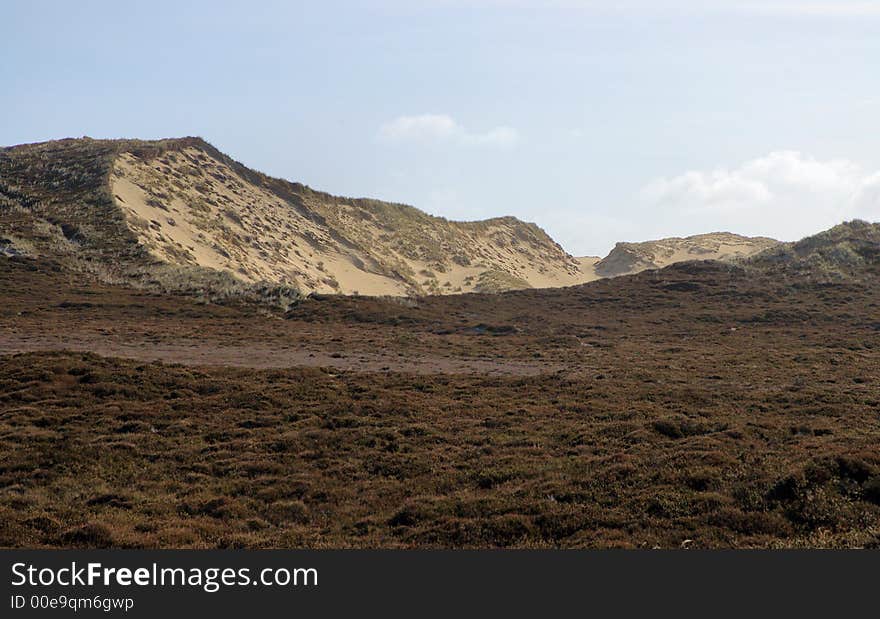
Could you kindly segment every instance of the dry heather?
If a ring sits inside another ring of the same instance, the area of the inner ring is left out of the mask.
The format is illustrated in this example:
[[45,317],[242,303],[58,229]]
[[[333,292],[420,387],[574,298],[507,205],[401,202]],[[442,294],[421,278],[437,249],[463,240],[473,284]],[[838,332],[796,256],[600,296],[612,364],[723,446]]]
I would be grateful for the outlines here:
[[[14,258],[0,260],[0,349],[40,351],[0,358],[0,545],[62,547],[660,547],[877,546],[880,541],[880,417],[877,260],[866,266],[861,279],[781,285],[775,273],[712,263],[691,263],[574,288],[425,298],[414,301],[327,296],[301,302],[282,315],[264,316],[251,306],[198,305],[190,300],[83,282],[52,266]],[[50,352],[62,348],[110,352],[139,360],[100,357],[87,352]]]

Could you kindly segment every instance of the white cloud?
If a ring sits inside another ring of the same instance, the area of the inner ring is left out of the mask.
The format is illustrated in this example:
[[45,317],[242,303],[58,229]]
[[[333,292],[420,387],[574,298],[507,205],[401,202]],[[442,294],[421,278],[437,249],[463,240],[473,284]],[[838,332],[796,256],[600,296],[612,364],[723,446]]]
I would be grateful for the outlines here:
[[380,136],[385,139],[392,140],[433,140],[448,139],[460,131],[460,126],[448,115],[425,114],[416,116],[402,116],[384,124],[380,129]]
[[747,162],[735,168],[721,168],[709,171],[692,170],[671,178],[660,178],[646,185],[640,192],[641,201],[654,209],[655,215],[688,217],[705,227],[774,235],[783,238],[793,238],[816,232],[844,220],[857,217],[872,220],[880,220],[880,172],[868,172],[852,161],[837,159],[821,161],[794,151],[778,151]]
[[502,147],[512,147],[519,141],[519,134],[514,128],[503,126],[496,127],[484,133],[474,133],[467,130],[448,115],[442,114],[424,114],[412,116],[401,116],[382,125],[379,130],[379,137],[384,140],[399,142],[442,142],[467,145],[486,145]]

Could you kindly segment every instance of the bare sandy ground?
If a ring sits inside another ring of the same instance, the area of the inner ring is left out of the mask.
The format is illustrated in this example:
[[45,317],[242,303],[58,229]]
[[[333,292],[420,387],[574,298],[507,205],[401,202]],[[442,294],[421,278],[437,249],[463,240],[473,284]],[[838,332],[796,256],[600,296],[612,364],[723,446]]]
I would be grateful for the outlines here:
[[145,361],[158,361],[196,366],[225,366],[261,369],[300,367],[326,367],[349,371],[378,372],[396,372],[420,374],[480,374],[506,376],[532,376],[560,371],[562,365],[517,360],[420,355],[416,357],[384,352],[332,352],[267,344],[227,345],[199,340],[181,340],[177,343],[150,343],[139,341],[97,340],[90,337],[0,334],[0,356],[20,353],[65,350],[79,352],[90,352],[104,356],[124,358]]

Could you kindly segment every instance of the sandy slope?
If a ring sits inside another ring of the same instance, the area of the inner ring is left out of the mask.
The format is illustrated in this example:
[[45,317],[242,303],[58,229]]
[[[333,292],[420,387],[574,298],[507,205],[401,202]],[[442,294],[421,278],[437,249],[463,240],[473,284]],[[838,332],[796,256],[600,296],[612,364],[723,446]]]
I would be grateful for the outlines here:
[[146,160],[126,151],[116,158],[111,177],[111,191],[137,238],[157,258],[168,263],[197,265],[231,272],[245,281],[266,281],[296,284],[307,291],[392,295],[457,292],[571,285],[587,280],[577,260],[568,255],[536,226],[507,217],[480,222],[450,222],[401,205],[336,198],[303,188],[287,198],[246,178],[226,162],[193,145]]
[[326,292],[357,292],[373,295],[400,295],[406,292],[406,284],[387,275],[357,268],[354,264],[367,262],[369,257],[354,250],[342,251],[327,231],[269,191],[243,181],[224,164],[208,157],[192,147],[177,153],[168,153],[165,159],[148,163],[128,153],[122,154],[116,161],[111,179],[111,189],[118,203],[128,215],[128,221],[142,243],[158,258],[171,263],[193,264],[231,272],[245,281],[268,281],[299,284],[311,290]]

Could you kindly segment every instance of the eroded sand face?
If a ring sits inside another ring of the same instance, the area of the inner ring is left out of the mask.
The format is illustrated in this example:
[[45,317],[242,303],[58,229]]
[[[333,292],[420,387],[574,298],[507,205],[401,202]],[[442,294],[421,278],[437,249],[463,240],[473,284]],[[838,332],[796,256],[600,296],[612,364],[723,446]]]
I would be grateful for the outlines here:
[[490,289],[493,281],[500,281],[503,288],[551,287],[571,285],[595,279],[593,273],[547,239],[521,239],[523,223],[504,219],[471,223],[451,222],[422,214],[404,223],[406,232],[416,238],[412,243],[437,244],[433,260],[414,258],[392,222],[386,221],[362,208],[336,202],[329,204],[307,194],[299,204],[292,204],[267,189],[248,182],[227,164],[196,148],[190,147],[146,161],[126,152],[116,159],[110,181],[112,193],[138,239],[158,259],[173,264],[201,266],[226,271],[247,282],[264,281],[296,285],[305,291],[371,295],[444,294]]
[[265,281],[300,285],[312,291],[392,295],[406,294],[405,286],[391,277],[358,269],[353,264],[360,256],[340,252],[329,234],[271,192],[244,182],[227,166],[194,149],[186,149],[178,153],[169,153],[162,164],[159,159],[148,164],[126,153],[117,159],[111,179],[111,190],[141,242],[159,259],[174,264],[191,264],[227,271],[248,282]]

